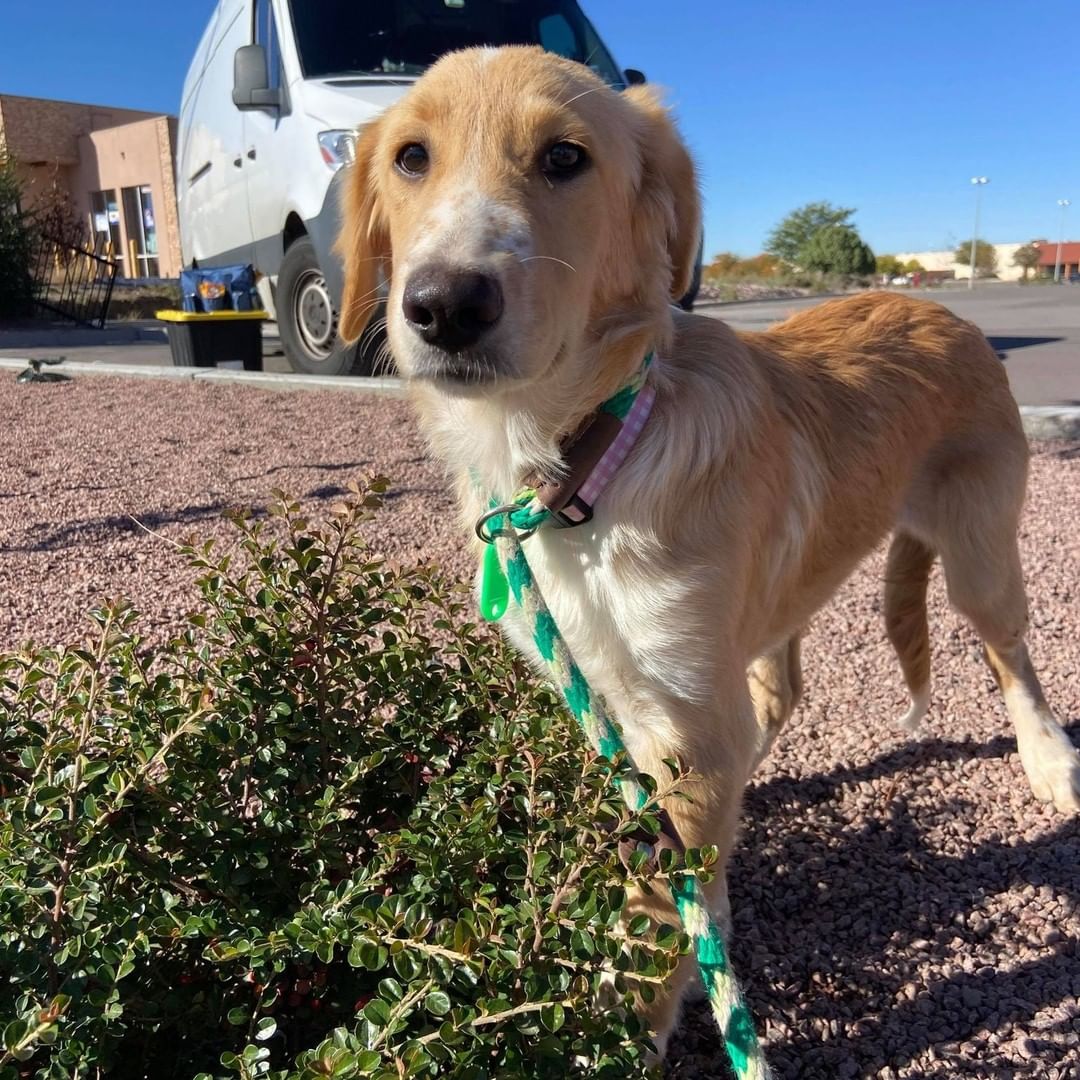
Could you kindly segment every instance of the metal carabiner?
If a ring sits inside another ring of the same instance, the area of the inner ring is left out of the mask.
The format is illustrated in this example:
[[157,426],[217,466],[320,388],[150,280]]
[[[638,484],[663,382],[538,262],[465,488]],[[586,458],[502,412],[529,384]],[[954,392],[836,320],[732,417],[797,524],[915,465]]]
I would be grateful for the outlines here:
[[[479,539],[486,544],[493,544],[496,538],[503,530],[492,533],[487,532],[485,527],[489,521],[496,517],[506,516],[511,528],[515,528],[509,515],[523,508],[518,504],[505,504],[491,509],[480,516],[474,528]],[[519,542],[528,539],[537,531],[537,527],[516,534]]]

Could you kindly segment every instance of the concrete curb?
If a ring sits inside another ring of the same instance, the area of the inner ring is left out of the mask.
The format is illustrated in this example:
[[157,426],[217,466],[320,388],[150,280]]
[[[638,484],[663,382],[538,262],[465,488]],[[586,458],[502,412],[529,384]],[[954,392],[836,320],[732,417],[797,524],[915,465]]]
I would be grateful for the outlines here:
[[1021,406],[1020,410],[1025,432],[1030,440],[1071,440],[1080,439],[1080,406]]
[[[60,372],[74,376],[95,375],[211,383],[237,383],[270,390],[332,390],[389,396],[404,396],[404,381],[397,377],[322,376],[287,373],[252,372],[222,368],[204,368],[69,361],[65,359],[63,363],[55,366],[45,366],[43,370]],[[25,369],[31,360],[17,357],[0,357],[0,369]]]
[[[400,377],[321,376],[284,373],[249,372],[222,368],[194,368],[71,361],[65,360],[63,364],[45,370],[57,370],[74,376],[95,375],[211,383],[235,383],[271,390],[329,390],[398,397],[405,396],[405,383]],[[1032,440],[1080,440],[1080,406],[1048,406],[1020,406],[1025,433]],[[16,357],[0,357],[0,369],[21,370],[29,365],[29,360]]]

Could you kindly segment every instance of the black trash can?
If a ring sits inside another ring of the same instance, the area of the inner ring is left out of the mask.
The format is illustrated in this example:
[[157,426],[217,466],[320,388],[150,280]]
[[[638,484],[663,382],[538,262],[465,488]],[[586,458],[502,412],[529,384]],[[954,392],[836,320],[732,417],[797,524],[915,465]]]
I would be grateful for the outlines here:
[[174,366],[211,368],[215,367],[238,368],[249,371],[262,371],[262,343],[261,322],[269,317],[267,312],[259,310],[239,311],[226,310],[202,313],[173,310],[156,311],[156,318],[168,323],[168,338]]

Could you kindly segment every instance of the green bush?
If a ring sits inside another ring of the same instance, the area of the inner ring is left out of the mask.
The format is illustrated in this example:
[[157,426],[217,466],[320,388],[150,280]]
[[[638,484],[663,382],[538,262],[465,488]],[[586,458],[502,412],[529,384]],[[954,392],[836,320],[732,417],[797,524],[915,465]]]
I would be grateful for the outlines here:
[[844,278],[865,276],[874,273],[876,262],[873,252],[862,240],[855,229],[847,225],[832,225],[818,229],[810,238],[800,253],[799,264],[803,269],[824,274],[832,274]]
[[0,150],[0,318],[19,318],[31,313],[33,298],[33,289],[30,266],[31,254],[31,240],[29,223],[20,206],[21,187],[12,161]]
[[[161,651],[146,648],[132,608],[112,602],[93,612],[93,635],[76,649],[30,648],[0,662],[0,1078],[271,1077],[641,1077],[649,1074],[626,975],[649,997],[687,945],[685,935],[625,915],[627,884],[647,882],[642,853],[621,862],[618,843],[634,830],[658,828],[652,810],[628,817],[610,775],[621,767],[590,756],[553,696],[490,634],[469,623],[470,599],[428,568],[391,569],[366,549],[361,528],[379,502],[380,480],[313,525],[283,499],[263,522],[237,518],[239,546],[231,557],[208,544],[184,549],[199,574],[203,602],[178,639]],[[616,1009],[596,1003],[605,972],[614,972]]]

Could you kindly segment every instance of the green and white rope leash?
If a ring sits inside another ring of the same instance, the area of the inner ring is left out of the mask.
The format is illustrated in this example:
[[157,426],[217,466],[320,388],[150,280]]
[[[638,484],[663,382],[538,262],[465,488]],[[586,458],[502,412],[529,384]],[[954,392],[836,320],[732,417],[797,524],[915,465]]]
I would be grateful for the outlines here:
[[[549,513],[536,502],[532,491],[523,491],[514,498],[516,508],[493,506],[505,512],[481,518],[490,542],[485,554],[481,590],[481,608],[485,618],[497,619],[505,612],[509,593],[529,619],[534,640],[568,706],[595,751],[612,761],[620,754],[630,758],[618,728],[578,667],[550,612],[529,567],[518,530],[528,535],[542,524]],[[704,893],[694,873],[685,871],[672,873],[668,879],[674,902],[693,947],[712,1012],[722,1034],[730,1063],[738,1080],[768,1080],[772,1075],[759,1044],[751,1017],[730,964],[722,934],[708,907]],[[619,783],[628,806],[640,810],[648,802],[648,793],[632,772]],[[640,378],[603,406],[622,418],[626,415],[644,380],[644,367]]]

